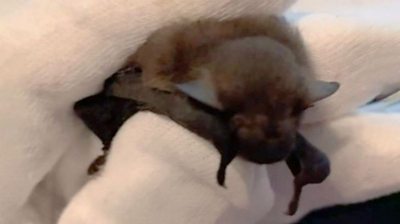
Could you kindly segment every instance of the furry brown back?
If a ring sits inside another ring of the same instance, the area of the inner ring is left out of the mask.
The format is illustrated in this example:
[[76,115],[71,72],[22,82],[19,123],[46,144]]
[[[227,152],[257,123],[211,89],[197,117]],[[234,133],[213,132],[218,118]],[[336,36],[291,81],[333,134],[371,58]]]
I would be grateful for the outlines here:
[[129,58],[127,64],[136,64],[142,68],[144,72],[144,81],[150,85],[161,89],[170,90],[171,86],[167,86],[165,80],[184,81],[191,78],[187,76],[191,68],[195,67],[207,60],[206,56],[210,50],[224,42],[245,37],[266,36],[279,42],[290,49],[295,54],[296,60],[299,64],[307,65],[307,58],[299,34],[283,19],[275,16],[261,17],[252,17],[250,16],[220,21],[213,19],[204,20],[188,23],[178,23],[161,29],[155,32],[138,50],[136,54]]

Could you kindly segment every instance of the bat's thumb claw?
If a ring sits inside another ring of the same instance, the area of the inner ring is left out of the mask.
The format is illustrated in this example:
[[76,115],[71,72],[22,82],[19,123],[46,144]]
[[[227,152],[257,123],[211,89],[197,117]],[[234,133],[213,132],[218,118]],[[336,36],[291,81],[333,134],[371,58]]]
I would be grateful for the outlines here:
[[225,171],[218,171],[217,176],[217,181],[219,185],[225,188],[226,188],[225,183]]

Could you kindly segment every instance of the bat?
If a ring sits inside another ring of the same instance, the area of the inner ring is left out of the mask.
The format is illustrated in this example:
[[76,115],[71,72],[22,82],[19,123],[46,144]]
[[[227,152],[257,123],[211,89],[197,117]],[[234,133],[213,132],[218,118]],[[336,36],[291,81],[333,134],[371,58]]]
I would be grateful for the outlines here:
[[[176,95],[144,87],[142,84],[138,74],[126,73],[122,76],[118,73],[106,81],[106,85],[101,93],[86,98],[76,103],[74,107],[77,114],[84,122],[100,139],[104,145],[103,150],[108,151],[113,137],[124,121],[137,112],[141,110],[149,110],[169,117],[189,130],[211,141],[221,153],[222,157],[220,167],[217,173],[218,183],[223,184],[225,176],[225,168],[234,157],[231,150],[235,147],[223,114],[218,114],[218,111],[212,111],[212,108],[201,108],[204,106],[197,103],[185,95]],[[298,204],[302,187],[310,183],[321,183],[329,174],[330,170],[330,166],[328,158],[299,134],[297,134],[297,141],[295,149],[285,161],[295,177],[294,183],[295,193],[290,204],[288,214],[293,215],[297,209]],[[104,165],[107,153],[97,158],[90,166],[88,170],[89,174],[93,174],[99,170],[99,166]],[[115,92],[121,95],[129,96],[129,98],[122,98],[111,96]]]
[[[266,164],[284,160],[294,149],[296,134],[304,110],[312,106],[314,102],[325,98],[336,92],[339,87],[338,83],[315,80],[300,38],[296,31],[280,17],[269,16],[267,17],[243,17],[225,20],[208,19],[199,21],[174,24],[156,31],[126,62],[126,66],[136,66],[141,68],[143,85],[156,89],[172,93],[180,92],[210,107],[230,115],[228,121],[230,131],[234,137],[238,148],[237,152],[243,157],[255,163]],[[115,96],[124,97],[115,92]]]
[[[110,85],[109,94],[114,94],[128,98],[138,102],[145,102],[146,107],[141,109],[149,110],[159,114],[165,115],[200,136],[211,141],[221,153],[221,160],[219,169],[217,173],[217,180],[220,185],[224,184],[225,170],[228,165],[233,159],[237,153],[236,142],[233,135],[229,131],[228,119],[229,115],[219,111],[215,111],[211,108],[206,108],[202,105],[197,103],[187,96],[177,93],[173,94],[164,92],[146,87],[141,82],[139,74],[126,74],[116,78],[114,83]],[[300,198],[302,188],[306,185],[320,183],[326,179],[330,172],[330,165],[329,160],[326,155],[305,139],[302,135],[297,132],[295,146],[294,150],[285,161],[295,177],[294,184],[295,193],[289,207],[287,214],[292,215],[296,212]]]
[[142,74],[138,77],[125,74],[116,75],[113,84],[108,86],[106,91],[113,96],[129,98],[146,106],[141,108],[166,115],[190,130],[213,142],[221,154],[221,162],[217,175],[218,183],[223,186],[225,177],[225,169],[235,156],[239,155],[250,161],[261,164],[266,164],[286,160],[295,176],[295,194],[287,214],[294,214],[303,186],[309,183],[319,183],[327,177],[330,171],[329,162],[325,155],[305,140],[297,131],[303,111],[317,101],[332,95],[339,87],[339,83],[314,80],[299,36],[281,17],[262,17],[246,17],[220,21],[211,19],[189,23],[176,24],[156,31],[138,50],[133,56],[128,59],[122,71],[130,71],[140,67]]
[[[211,141],[221,153],[222,157],[220,167],[217,173],[218,183],[223,184],[225,176],[225,171],[226,167],[235,156],[231,149],[235,149],[235,145],[230,134],[226,119],[223,114],[219,114],[211,108],[202,108],[202,105],[197,103],[184,95],[176,95],[143,87],[140,81],[138,74],[126,74],[123,76],[114,76],[106,81],[114,80],[114,83],[109,83],[101,93],[86,98],[76,103],[74,108],[77,114],[92,131],[100,138],[104,145],[103,150],[108,151],[113,137],[125,120],[140,110],[149,110],[169,117],[189,130]],[[288,214],[294,214],[297,208],[298,202],[300,198],[301,188],[308,183],[315,183],[322,182],[329,174],[330,168],[328,158],[321,152],[313,146],[303,137],[297,133],[297,141],[296,148],[286,161],[295,178],[294,184],[295,188],[295,193],[289,208]],[[88,172],[92,174],[98,171],[98,167],[104,164],[107,153],[97,158],[90,166]],[[113,93],[112,89],[122,95],[129,96],[130,99],[121,98],[108,95]]]

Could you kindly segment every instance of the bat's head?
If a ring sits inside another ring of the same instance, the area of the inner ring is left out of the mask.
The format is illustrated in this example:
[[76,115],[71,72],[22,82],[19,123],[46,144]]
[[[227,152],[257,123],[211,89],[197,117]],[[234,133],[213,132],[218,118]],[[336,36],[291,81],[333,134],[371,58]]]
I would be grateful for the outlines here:
[[285,159],[295,147],[296,132],[303,112],[316,101],[326,98],[335,92],[339,88],[339,83],[318,81],[311,78],[306,69],[298,63],[293,53],[284,45],[265,37],[254,37],[237,40],[229,41],[219,47],[213,52],[204,64],[193,70],[193,76],[198,78],[192,81],[178,84],[176,88],[203,103],[230,114],[230,128],[236,139],[240,154],[251,161],[259,163],[272,163]]

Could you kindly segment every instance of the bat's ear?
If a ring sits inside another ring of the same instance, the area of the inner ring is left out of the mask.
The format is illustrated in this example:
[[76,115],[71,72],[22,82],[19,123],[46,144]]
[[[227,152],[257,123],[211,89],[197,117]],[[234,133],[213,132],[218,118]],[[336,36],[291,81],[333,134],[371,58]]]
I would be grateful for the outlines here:
[[223,107],[220,101],[219,101],[215,87],[211,79],[211,74],[207,71],[202,71],[198,78],[194,80],[182,83],[177,84],[175,85],[178,90],[195,99],[202,103],[219,110],[223,110]]
[[316,80],[317,81],[313,81],[309,86],[310,97],[312,102],[315,102],[321,100],[330,96],[336,92],[339,89],[340,85],[338,82],[328,82]]

